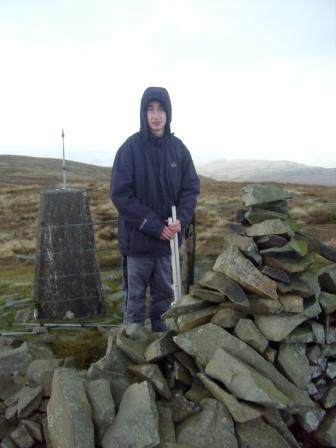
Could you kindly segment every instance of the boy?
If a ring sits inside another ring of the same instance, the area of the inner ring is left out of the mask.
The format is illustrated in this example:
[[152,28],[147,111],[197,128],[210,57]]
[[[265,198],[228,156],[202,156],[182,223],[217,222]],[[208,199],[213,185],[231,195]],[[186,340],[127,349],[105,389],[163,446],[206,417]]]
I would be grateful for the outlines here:
[[[118,240],[123,259],[125,299],[124,304],[124,323],[144,323],[146,291],[150,286],[151,300],[150,316],[152,331],[166,331],[166,325],[161,316],[170,306],[172,295],[170,268],[170,242],[177,232],[181,243],[181,229],[190,222],[196,207],[196,200],[199,193],[199,180],[190,153],[182,142],[170,132],[170,126],[172,111],[169,95],[166,89],[159,87],[149,87],[144,91],[140,108],[140,131],[129,137],[117,152],[112,169],[111,186],[111,198],[119,213],[118,226]],[[172,205],[176,205],[178,220],[173,224],[167,224]]]

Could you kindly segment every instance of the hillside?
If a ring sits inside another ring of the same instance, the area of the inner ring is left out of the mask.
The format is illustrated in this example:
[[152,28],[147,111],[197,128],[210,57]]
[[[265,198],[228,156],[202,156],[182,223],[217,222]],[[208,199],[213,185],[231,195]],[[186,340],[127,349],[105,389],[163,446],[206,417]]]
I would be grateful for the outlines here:
[[203,175],[220,181],[237,182],[267,182],[290,183],[327,186],[336,186],[336,168],[331,168],[313,167],[293,162],[285,161],[249,160],[234,160],[220,159],[198,166],[197,168],[198,172]]
[[[31,157],[24,156],[0,155],[0,184],[55,185],[59,185],[63,184],[62,163],[61,159]],[[67,181],[71,183],[87,183],[93,181],[109,181],[111,169],[107,167],[100,167],[88,164],[70,161],[66,161],[67,175]]]

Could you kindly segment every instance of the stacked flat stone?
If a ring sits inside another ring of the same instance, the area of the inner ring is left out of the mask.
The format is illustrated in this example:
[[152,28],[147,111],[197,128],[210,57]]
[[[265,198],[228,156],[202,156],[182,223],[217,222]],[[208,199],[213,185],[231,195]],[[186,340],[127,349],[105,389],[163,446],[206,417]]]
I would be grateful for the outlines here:
[[331,264],[314,274],[312,267],[314,259],[295,225],[288,220],[288,193],[277,187],[252,186],[245,189],[244,199],[245,209],[238,213],[238,220],[225,235],[226,246],[214,265],[187,294],[164,315],[170,331],[166,333],[152,333],[145,327],[134,324],[112,331],[109,335],[105,356],[84,371],[68,368],[63,361],[48,358],[49,352],[25,343],[16,349],[0,347],[0,448],[31,448],[40,441],[49,448],[129,448],[239,448],[299,448],[309,439],[309,446],[336,446],[336,333],[333,314],[336,309],[336,266]]

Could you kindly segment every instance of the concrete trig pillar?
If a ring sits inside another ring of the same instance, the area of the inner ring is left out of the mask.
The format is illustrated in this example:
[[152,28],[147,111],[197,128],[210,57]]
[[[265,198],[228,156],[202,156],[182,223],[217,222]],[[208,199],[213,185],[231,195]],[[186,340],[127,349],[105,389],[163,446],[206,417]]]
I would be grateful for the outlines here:
[[94,234],[88,201],[85,191],[78,189],[51,189],[41,193],[40,202],[40,219],[37,240],[37,251],[35,281],[35,299],[38,305],[38,318],[60,319],[67,317],[80,317],[104,313],[104,307],[99,268],[96,257]]

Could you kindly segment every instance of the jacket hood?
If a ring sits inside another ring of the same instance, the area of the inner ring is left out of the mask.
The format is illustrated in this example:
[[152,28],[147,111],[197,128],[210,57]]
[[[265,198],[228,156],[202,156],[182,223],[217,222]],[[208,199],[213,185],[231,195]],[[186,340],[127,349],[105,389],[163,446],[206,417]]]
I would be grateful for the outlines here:
[[159,101],[163,106],[167,115],[167,118],[164,135],[169,135],[171,131],[170,130],[170,125],[172,117],[172,108],[170,98],[168,92],[165,88],[159,87],[148,87],[144,92],[141,100],[140,113],[140,132],[143,137],[148,138],[149,133],[147,121],[147,115],[146,110],[147,106],[150,101]]

